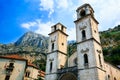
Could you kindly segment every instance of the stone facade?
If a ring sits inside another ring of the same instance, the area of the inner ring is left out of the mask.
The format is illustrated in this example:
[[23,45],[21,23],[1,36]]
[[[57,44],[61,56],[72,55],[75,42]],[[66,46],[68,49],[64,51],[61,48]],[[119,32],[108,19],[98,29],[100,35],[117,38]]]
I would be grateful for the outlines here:
[[24,73],[27,66],[27,60],[24,59],[19,57],[18,55],[13,55],[11,56],[6,56],[4,57],[0,56],[0,80],[23,80],[24,78]]
[[45,80],[120,80],[120,69],[117,68],[104,61],[101,44],[99,36],[98,27],[98,23],[94,16],[94,11],[92,7],[88,4],[85,4],[76,9],[77,15],[77,20],[74,21],[76,26],[76,35],[77,51],[74,53],[68,58],[66,54],[67,54],[67,42],[66,27],[65,27],[60,23],[57,24],[53,26],[52,27],[50,35],[49,46],[49,51],[47,55],[47,59],[46,72]]
[[30,63],[29,62],[25,73],[25,75],[24,80],[33,80],[38,79],[39,71],[39,69],[34,65]]

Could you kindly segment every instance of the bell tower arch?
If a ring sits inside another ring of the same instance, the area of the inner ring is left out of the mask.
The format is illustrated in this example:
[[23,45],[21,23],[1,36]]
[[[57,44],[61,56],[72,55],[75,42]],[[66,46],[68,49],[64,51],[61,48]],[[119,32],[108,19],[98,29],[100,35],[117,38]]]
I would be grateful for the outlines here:
[[94,15],[94,11],[92,7],[88,4],[85,4],[77,8],[76,13],[77,11],[77,19],[78,20],[74,21],[76,26],[76,35],[77,47],[77,51],[78,67],[78,79],[83,80],[105,80],[105,76],[104,61],[102,52],[101,43],[99,37],[98,26],[98,22],[95,18]]

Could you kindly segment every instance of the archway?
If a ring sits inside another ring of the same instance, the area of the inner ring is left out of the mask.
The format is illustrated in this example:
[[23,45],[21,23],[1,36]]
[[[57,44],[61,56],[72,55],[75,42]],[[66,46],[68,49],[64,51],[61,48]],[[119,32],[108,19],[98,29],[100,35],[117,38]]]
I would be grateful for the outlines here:
[[62,74],[58,80],[77,80],[77,78],[73,73],[67,72],[69,73],[64,73],[63,76]]

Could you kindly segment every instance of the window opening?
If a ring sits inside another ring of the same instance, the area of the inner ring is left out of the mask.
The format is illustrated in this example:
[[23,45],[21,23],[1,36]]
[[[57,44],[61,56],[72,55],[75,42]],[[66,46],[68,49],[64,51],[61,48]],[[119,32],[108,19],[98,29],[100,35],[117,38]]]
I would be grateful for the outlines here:
[[99,56],[99,62],[101,67],[102,67],[101,58],[100,54]]
[[82,32],[82,40],[86,39],[86,33],[84,29]]
[[54,43],[52,43],[52,52],[54,49]]
[[52,71],[52,67],[53,63],[51,61],[50,63],[50,73]]
[[84,65],[87,69],[88,65],[88,55],[86,54],[84,54]]
[[80,16],[83,17],[85,16],[85,10],[83,10],[80,12]]

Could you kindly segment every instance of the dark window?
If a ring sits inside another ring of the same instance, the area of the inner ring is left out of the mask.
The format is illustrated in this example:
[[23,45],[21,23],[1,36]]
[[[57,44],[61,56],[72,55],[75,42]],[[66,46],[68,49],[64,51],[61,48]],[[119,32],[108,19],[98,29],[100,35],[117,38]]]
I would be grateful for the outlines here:
[[110,80],[110,75],[108,75],[108,80]]
[[86,33],[84,29],[82,32],[82,40],[86,39]]
[[5,79],[5,80],[9,80],[10,76],[6,76]]
[[61,28],[62,32],[64,28],[62,25]]
[[87,67],[88,67],[88,55],[86,54],[84,54],[84,66]]
[[114,80],[118,80],[115,78],[114,76]]
[[102,68],[101,58],[100,54],[99,56],[99,63]]
[[54,43],[52,43],[52,52],[54,49]]
[[56,30],[56,26],[54,26],[54,32]]
[[13,67],[14,63],[10,63],[9,66],[9,67]]
[[75,58],[74,61],[75,65],[77,65],[77,58]]
[[10,63],[8,67],[7,65],[6,71],[8,72],[12,72],[14,68],[14,63]]
[[80,12],[80,16],[83,17],[85,16],[85,10],[83,10]]
[[25,77],[30,77],[30,72],[28,70],[25,75]]
[[50,73],[52,70],[52,65],[53,65],[51,61],[50,63]]

